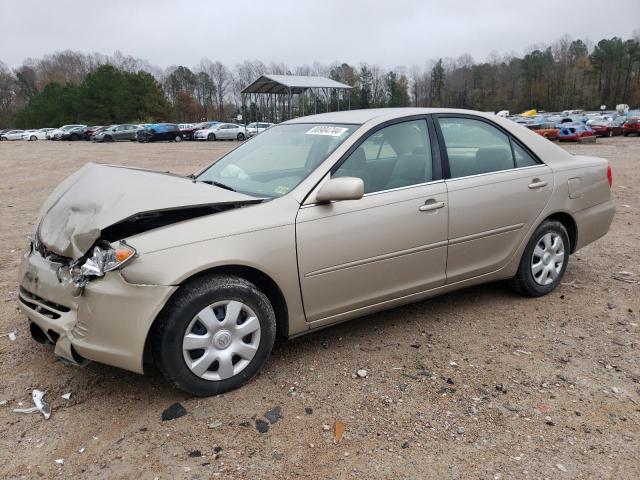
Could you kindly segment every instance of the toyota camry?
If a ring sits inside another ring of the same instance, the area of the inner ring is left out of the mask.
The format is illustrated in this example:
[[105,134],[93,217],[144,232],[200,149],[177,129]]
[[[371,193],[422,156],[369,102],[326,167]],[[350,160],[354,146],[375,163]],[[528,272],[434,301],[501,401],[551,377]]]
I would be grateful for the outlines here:
[[34,340],[55,345],[55,354],[80,365],[92,360],[143,374],[145,365],[154,362],[170,382],[193,395],[213,395],[238,387],[253,377],[267,360],[277,337],[290,338],[351,319],[477,284],[502,280],[526,297],[541,297],[557,288],[570,261],[570,255],[606,234],[616,211],[610,193],[612,174],[608,160],[571,154],[517,123],[489,114],[465,110],[405,108],[336,112],[294,119],[269,128],[191,176],[89,163],[61,183],[44,202],[19,270],[19,306],[28,319]]

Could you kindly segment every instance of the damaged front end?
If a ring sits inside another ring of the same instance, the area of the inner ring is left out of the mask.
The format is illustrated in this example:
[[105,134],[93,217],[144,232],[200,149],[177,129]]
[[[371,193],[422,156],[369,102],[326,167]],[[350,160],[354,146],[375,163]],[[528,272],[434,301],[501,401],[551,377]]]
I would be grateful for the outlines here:
[[82,364],[87,359],[142,373],[142,358],[148,328],[177,287],[172,285],[129,283],[119,271],[145,253],[135,248],[135,239],[129,244],[129,239],[145,232],[192,219],[258,203],[264,200],[200,183],[194,183],[192,179],[171,174],[104,165],[88,164],[58,185],[41,207],[35,238],[31,239],[19,268],[19,307],[28,318],[36,340],[55,343],[55,354],[75,364]]

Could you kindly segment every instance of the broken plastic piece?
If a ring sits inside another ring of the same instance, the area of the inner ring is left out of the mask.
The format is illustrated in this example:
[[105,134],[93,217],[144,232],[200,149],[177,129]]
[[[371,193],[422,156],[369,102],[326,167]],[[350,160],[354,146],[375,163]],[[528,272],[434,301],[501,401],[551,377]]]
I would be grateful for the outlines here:
[[35,389],[32,393],[32,399],[35,405],[34,407],[14,409],[13,411],[16,413],[32,413],[39,412],[43,415],[45,419],[49,419],[51,415],[51,409],[48,403],[45,401],[43,399],[45,392]]
[[71,392],[70,392],[63,394],[61,397],[66,400],[69,400],[71,396]]

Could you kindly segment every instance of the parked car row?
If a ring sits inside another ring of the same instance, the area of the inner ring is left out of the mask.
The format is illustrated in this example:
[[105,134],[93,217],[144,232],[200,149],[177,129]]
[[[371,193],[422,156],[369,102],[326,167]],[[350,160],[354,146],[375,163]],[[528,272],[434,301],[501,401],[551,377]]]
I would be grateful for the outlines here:
[[510,116],[506,111],[500,112],[498,116],[505,116],[516,122],[525,126],[540,135],[550,140],[569,141],[581,141],[588,137],[611,137],[621,135],[627,136],[633,134],[640,134],[640,112],[633,111],[622,114],[618,112],[586,112],[578,111],[552,112],[539,112],[533,110],[517,115]]
[[263,132],[275,124],[263,122],[255,122],[246,126],[233,123],[227,123],[215,121],[208,121],[195,124],[158,123],[154,124],[123,124],[104,126],[91,126],[74,124],[64,125],[58,128],[46,128],[27,130],[9,129],[0,131],[0,140],[66,140],[70,141],[83,140],[90,140],[96,142],[134,141],[143,143],[159,141],[179,142],[183,140],[205,140],[209,141],[222,140],[235,140],[242,141]]

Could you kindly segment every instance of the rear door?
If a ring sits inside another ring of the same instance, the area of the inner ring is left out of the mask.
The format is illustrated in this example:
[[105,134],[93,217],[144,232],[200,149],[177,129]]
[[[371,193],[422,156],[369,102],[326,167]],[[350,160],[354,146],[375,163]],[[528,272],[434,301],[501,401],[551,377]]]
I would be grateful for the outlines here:
[[494,123],[481,117],[454,115],[437,115],[437,122],[447,177],[446,182],[449,200],[449,211],[447,284],[495,271],[507,263],[547,203],[553,190],[553,177],[551,169],[540,161],[518,141]]
[[441,178],[439,164],[434,165],[426,120],[421,118],[389,125],[373,133],[350,151],[343,163],[334,166],[331,177],[348,176],[362,178],[365,186],[365,196],[359,200],[304,205],[297,214],[296,229],[300,282],[307,321],[330,320],[335,316],[375,304],[410,295],[443,285],[445,278],[448,214],[446,186]]

